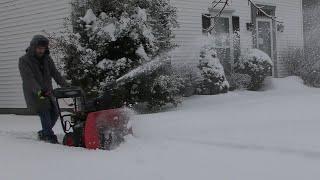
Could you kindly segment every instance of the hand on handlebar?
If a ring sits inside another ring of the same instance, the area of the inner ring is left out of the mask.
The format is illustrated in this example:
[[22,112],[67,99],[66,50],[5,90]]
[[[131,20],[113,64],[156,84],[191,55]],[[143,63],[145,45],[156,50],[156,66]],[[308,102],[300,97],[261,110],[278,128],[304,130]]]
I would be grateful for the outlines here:
[[44,99],[52,95],[52,91],[49,90],[49,91],[40,90],[40,92],[39,90],[37,94],[40,99]]

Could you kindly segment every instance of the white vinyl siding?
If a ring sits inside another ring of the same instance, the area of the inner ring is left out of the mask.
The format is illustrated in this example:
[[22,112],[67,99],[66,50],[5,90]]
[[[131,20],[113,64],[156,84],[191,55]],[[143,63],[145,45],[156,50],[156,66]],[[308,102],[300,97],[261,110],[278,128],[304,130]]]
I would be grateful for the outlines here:
[[70,14],[70,7],[69,0],[1,0],[0,3],[0,108],[26,108],[21,85],[21,80],[18,68],[18,60],[25,52],[33,35],[38,34],[44,34],[43,31],[48,32],[54,32],[58,31],[62,28],[64,19]]

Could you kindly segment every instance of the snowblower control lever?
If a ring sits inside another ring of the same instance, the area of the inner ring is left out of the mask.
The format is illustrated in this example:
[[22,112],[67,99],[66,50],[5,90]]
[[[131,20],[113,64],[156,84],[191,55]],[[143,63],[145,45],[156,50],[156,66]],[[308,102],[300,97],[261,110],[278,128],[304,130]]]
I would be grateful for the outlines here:
[[[61,110],[59,103],[59,99],[70,98],[74,99],[73,100],[73,112],[80,112],[80,109],[83,104],[85,104],[85,97],[83,91],[80,87],[70,87],[66,88],[56,88],[53,93],[53,94],[56,99],[58,109],[60,118],[61,120],[61,124],[65,133],[68,133],[73,126],[75,125],[73,121],[72,120],[76,114],[68,114],[62,115]],[[70,117],[70,120],[66,120],[66,117]]]

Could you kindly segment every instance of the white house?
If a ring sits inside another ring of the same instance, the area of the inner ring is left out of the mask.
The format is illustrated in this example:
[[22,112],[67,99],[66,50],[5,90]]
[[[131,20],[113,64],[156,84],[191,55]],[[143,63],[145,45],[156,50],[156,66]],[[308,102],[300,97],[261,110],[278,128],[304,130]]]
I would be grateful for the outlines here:
[[[218,50],[222,60],[226,63],[232,63],[240,53],[250,48],[258,48],[264,51],[272,57],[275,65],[273,73],[274,77],[281,77],[286,76],[286,71],[281,59],[288,48],[293,47],[298,47],[303,48],[303,27],[302,0],[254,0],[258,5],[262,6],[265,11],[275,16],[284,23],[281,25],[260,13],[245,0],[232,0],[220,17],[213,20],[208,19],[206,15],[215,15],[221,7],[212,8],[212,0],[171,0],[172,4],[178,9],[178,20],[180,24],[180,28],[175,30],[176,34],[176,41],[181,50],[176,52],[174,58],[176,62],[189,62],[191,63],[195,61],[188,53],[192,48],[195,41],[203,35],[203,29],[209,26],[214,21],[216,25],[215,35],[225,37],[223,42],[220,42]],[[18,66],[18,59],[24,52],[34,34],[46,32],[55,32],[62,28],[64,18],[69,16],[71,9],[69,0],[1,0],[0,3],[0,107],[0,113],[24,113],[25,104],[21,86],[21,81]],[[238,34],[237,42],[231,39],[236,30]]]

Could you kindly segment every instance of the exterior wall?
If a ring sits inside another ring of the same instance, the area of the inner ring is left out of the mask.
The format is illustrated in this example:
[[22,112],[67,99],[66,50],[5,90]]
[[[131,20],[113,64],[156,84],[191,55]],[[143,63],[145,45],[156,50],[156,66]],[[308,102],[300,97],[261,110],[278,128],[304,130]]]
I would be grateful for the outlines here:
[[38,34],[43,34],[42,31],[50,32],[57,31],[62,27],[64,18],[69,15],[70,6],[67,0],[1,0],[0,3],[0,75],[0,108],[25,108],[25,104],[21,85],[21,81],[18,66],[18,58],[24,54],[33,35]]
[[[177,63],[197,63],[194,58],[196,52],[195,48],[198,48],[196,44],[201,40],[202,32],[202,22],[201,15],[204,13],[209,13],[209,8],[211,4],[212,0],[172,0],[172,4],[178,8],[178,20],[180,24],[180,28],[176,29],[176,43],[180,46],[179,50],[174,52],[174,58]],[[257,3],[267,5],[276,6],[276,13],[275,13],[279,20],[284,22],[285,29],[284,32],[276,32],[277,53],[279,76],[286,76],[286,71],[282,62],[281,59],[289,47],[303,47],[303,33],[302,10],[302,0],[260,0],[255,2]],[[232,16],[240,16],[240,44],[242,52],[253,47],[253,43],[252,32],[247,30],[246,23],[251,22],[251,7],[248,5],[247,0],[232,0],[231,6],[226,8],[232,11]]]

